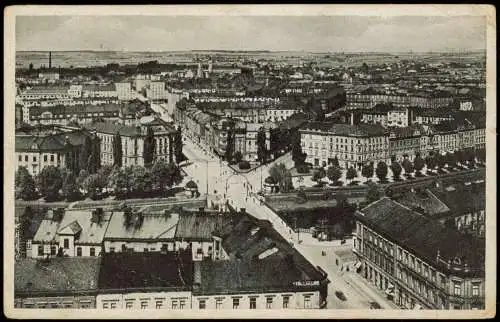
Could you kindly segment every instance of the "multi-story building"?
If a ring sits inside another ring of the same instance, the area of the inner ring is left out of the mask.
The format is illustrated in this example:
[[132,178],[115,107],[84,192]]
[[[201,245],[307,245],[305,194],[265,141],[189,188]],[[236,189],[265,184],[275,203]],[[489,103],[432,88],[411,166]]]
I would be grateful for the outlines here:
[[450,95],[443,94],[413,93],[401,95],[387,94],[388,93],[374,91],[374,90],[370,88],[366,90],[358,92],[350,92],[346,94],[346,105],[347,109],[369,109],[380,103],[391,103],[396,107],[407,108],[411,106],[419,106],[425,108],[435,108],[446,107],[452,103],[453,99]]
[[105,212],[101,207],[91,211],[70,211],[62,209],[49,210],[46,217],[41,223],[31,243],[32,252],[28,256],[34,258],[49,258],[58,256],[73,257],[94,257],[99,256],[102,250],[103,239],[111,217],[111,213]]
[[65,99],[71,98],[70,97],[68,92],[70,87],[66,86],[38,86],[32,87],[27,89],[19,95],[20,99],[24,101],[37,100]]
[[158,118],[144,120],[135,126],[108,122],[96,122],[85,125],[85,128],[95,132],[101,141],[101,164],[114,165],[113,143],[115,134],[119,134],[122,142],[122,166],[135,165],[144,165],[143,150],[148,127],[152,129],[154,138],[154,159],[163,159],[169,162],[174,162],[174,153],[173,139],[176,132],[172,125]]
[[98,293],[96,297],[96,309],[122,309],[187,310],[191,308],[191,293],[193,277],[193,267],[192,256],[189,251],[173,252],[157,251],[155,252],[141,253],[125,252],[107,253],[103,255],[98,277]]
[[34,125],[38,124],[47,125],[67,125],[70,123],[86,124],[94,121],[103,120],[114,121],[119,120],[120,114],[123,106],[115,104],[103,104],[101,105],[84,105],[66,106],[60,105],[56,106],[44,107],[24,108],[25,118],[29,119],[28,123]]
[[82,97],[99,98],[107,98],[118,97],[117,89],[116,88],[115,84],[108,84],[104,85],[84,85],[82,89]]
[[389,136],[385,129],[380,125],[372,124],[339,124],[311,122],[301,127],[299,131],[301,135],[301,141],[302,151],[307,154],[306,162],[310,162],[315,166],[319,166],[332,164],[335,157],[339,160],[340,166],[345,168],[354,167],[359,169],[368,162],[373,162],[376,164],[382,161],[388,163],[389,159]]
[[155,101],[159,101],[159,100],[163,101],[167,99],[167,93],[166,89],[165,84],[164,82],[152,81],[146,89],[146,97],[151,100]]
[[411,108],[413,111],[413,122],[419,124],[432,124],[436,125],[440,123],[454,120],[453,112],[447,111],[430,109],[420,108]]
[[359,262],[356,266],[359,273],[378,288],[386,292],[387,297],[403,308],[410,309],[450,309],[457,310],[484,309],[485,297],[485,284],[484,271],[485,249],[484,239],[465,237],[456,230],[448,227],[387,197],[385,197],[356,212],[356,228],[353,251],[357,254]]
[[57,257],[49,259],[39,260],[29,258],[21,259],[15,262],[14,275],[14,307],[26,309],[30,308],[37,309],[44,309],[48,308],[57,309],[67,308],[68,309],[84,309],[95,308],[95,302],[97,289],[100,264],[101,259],[97,257],[90,258],[76,257]]
[[15,142],[16,164],[16,169],[23,165],[33,175],[37,174],[45,167],[50,165],[71,170],[75,173],[79,172],[78,163],[78,157],[86,137],[94,138],[93,134],[85,130],[79,129],[67,128],[56,126],[39,126],[31,129],[19,129],[16,133]]
[[132,100],[134,97],[131,84],[130,82],[119,82],[115,84],[117,95],[119,100]]
[[294,108],[288,108],[285,106],[270,106],[266,108],[266,120],[270,122],[278,122],[283,121],[290,117],[292,115],[296,113],[301,112],[302,111]]
[[407,157],[411,162],[415,157],[418,152],[422,157],[426,156],[428,151],[425,148],[426,139],[428,139],[426,130],[420,126],[414,125],[416,126],[404,127],[394,127],[389,129],[389,148],[391,160],[393,160],[400,162]]

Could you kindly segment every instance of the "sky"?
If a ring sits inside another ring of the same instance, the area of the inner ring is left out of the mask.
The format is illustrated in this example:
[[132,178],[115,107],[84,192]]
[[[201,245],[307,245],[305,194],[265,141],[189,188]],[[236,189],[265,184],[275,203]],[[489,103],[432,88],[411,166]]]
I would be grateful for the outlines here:
[[486,18],[478,16],[437,16],[433,17],[417,16],[254,16],[141,16],[17,16],[16,21],[16,51],[49,51],[92,50],[135,51],[217,50],[258,50],[281,51],[337,52],[422,52],[433,51],[480,50],[486,48]]

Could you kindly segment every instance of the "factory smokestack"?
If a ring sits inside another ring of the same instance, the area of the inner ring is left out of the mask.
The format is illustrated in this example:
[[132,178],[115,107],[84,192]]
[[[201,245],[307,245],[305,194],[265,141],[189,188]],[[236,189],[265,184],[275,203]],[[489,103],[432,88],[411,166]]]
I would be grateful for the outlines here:
[[51,52],[49,52],[49,70],[51,67]]

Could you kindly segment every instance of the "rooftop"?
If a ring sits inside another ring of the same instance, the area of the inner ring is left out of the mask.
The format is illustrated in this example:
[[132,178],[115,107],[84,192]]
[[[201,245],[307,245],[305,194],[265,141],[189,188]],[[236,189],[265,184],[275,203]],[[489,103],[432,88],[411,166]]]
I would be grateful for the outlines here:
[[16,292],[44,292],[45,297],[51,292],[67,292],[95,290],[97,286],[100,258],[66,257],[58,257],[47,260],[37,260],[29,258],[25,258],[21,259],[15,263],[14,285]]
[[98,287],[103,290],[110,289],[120,289],[157,287],[162,288],[176,288],[191,287],[193,278],[192,254],[189,252],[172,252],[164,253],[160,252],[134,253],[122,252],[120,253],[105,253],[102,258],[102,262],[99,274]]
[[339,124],[323,122],[309,122],[301,127],[301,130],[306,131],[317,131],[326,132],[333,135],[347,136],[360,137],[364,137],[383,136],[387,133],[384,127],[378,124]]
[[[356,218],[376,231],[384,235],[428,262],[440,266],[444,269],[450,269],[443,262],[452,261],[456,258],[460,258],[462,263],[466,264],[471,269],[479,274],[484,274],[485,245],[484,240],[462,235],[455,229],[446,227],[438,221],[429,218],[391,199],[385,197],[356,212]],[[438,253],[442,261],[437,260]]]
[[174,238],[177,224],[179,220],[179,215],[176,213],[171,213],[167,216],[164,214],[144,214],[142,223],[139,225],[135,225],[134,217],[128,228],[125,224],[125,216],[123,212],[118,212],[113,214],[104,238],[107,240],[154,240],[158,241],[165,240],[171,240]]
[[217,213],[193,212],[189,212],[183,211],[179,216],[179,220],[177,225],[177,229],[175,233],[175,239],[198,240],[212,240],[212,233],[224,226],[229,219],[227,215],[222,215]]

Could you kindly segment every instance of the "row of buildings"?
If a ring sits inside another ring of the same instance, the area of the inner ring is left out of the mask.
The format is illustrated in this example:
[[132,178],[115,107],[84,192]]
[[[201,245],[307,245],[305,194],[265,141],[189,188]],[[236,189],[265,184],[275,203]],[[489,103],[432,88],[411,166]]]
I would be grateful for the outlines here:
[[458,150],[485,149],[485,122],[481,120],[465,119],[460,121],[443,122],[436,125],[430,124],[415,124],[404,127],[385,127],[380,124],[369,124],[361,123],[339,124],[320,122],[307,123],[300,128],[302,151],[308,155],[306,161],[316,166],[331,164],[336,156],[341,166],[347,168],[352,166],[359,169],[368,162],[378,163],[382,161],[388,164],[394,159],[399,161],[406,157],[412,159],[418,153],[425,158],[431,151],[439,153],[453,152]]
[[154,159],[163,159],[169,162],[175,162],[175,150],[173,142],[174,137],[177,132],[173,125],[154,117],[143,117],[136,125],[97,121],[85,124],[83,128],[70,126],[50,125],[40,125],[16,130],[15,143],[15,152],[16,168],[23,166],[33,175],[38,174],[45,166],[52,165],[62,168],[69,168],[78,173],[78,162],[80,153],[87,137],[93,139],[97,137],[99,141],[100,165],[112,165],[116,163],[114,159],[114,139],[118,134],[121,140],[122,158],[121,165],[144,165],[143,149],[145,140],[147,136],[148,128],[153,129]]
[[[52,223],[53,218],[44,219],[50,222],[41,230],[51,232],[52,243],[69,254],[65,256],[49,255],[43,259],[25,258],[15,262],[15,308],[87,308],[110,309],[195,310],[212,309],[316,309],[325,307],[328,281],[326,273],[311,264],[272,228],[269,222],[258,220],[244,213],[220,214],[193,212],[182,213],[146,214],[137,222],[133,220],[129,224],[123,211],[110,213],[95,210],[91,213],[80,213],[77,217],[64,212],[60,223]],[[99,245],[78,244],[77,240],[83,239],[94,243],[105,236]],[[36,255],[38,247],[35,243],[36,235],[32,245]],[[107,239],[108,231],[113,235],[115,239]],[[92,246],[99,249],[90,254]],[[74,248],[77,255],[70,255]],[[84,251],[83,247],[89,248],[89,252]]]

